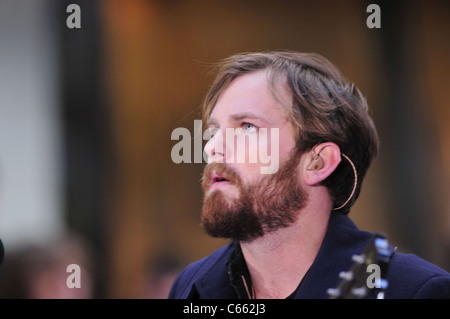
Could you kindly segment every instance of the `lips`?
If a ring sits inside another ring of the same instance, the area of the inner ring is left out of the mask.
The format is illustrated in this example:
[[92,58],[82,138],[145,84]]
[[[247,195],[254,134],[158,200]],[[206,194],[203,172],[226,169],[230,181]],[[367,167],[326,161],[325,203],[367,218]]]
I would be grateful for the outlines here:
[[202,189],[205,195],[207,196],[215,191],[219,190],[227,193],[231,191],[233,193],[235,192],[234,188],[240,189],[241,182],[238,174],[231,168],[222,163],[211,163],[206,166],[203,173],[202,180]]
[[215,171],[213,171],[211,175],[211,185],[213,185],[217,183],[230,183],[230,181],[224,174],[220,174]]

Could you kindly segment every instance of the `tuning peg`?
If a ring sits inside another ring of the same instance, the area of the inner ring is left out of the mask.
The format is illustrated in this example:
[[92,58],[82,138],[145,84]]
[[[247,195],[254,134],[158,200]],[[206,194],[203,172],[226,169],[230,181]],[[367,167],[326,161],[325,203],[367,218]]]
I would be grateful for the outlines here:
[[344,279],[348,281],[351,281],[353,278],[354,277],[352,272],[350,271],[347,272],[343,271],[339,273],[339,278]]
[[375,287],[385,290],[383,289],[387,289],[388,285],[388,281],[387,280],[382,278],[379,278],[375,280]]
[[382,238],[377,238],[375,241],[375,245],[377,248],[380,255],[384,257],[389,259],[395,251],[396,249],[391,246],[386,239]]
[[363,255],[359,255],[355,254],[356,255],[352,255],[352,261],[354,261],[354,262],[359,264],[363,264],[365,260],[365,257]]
[[383,238],[376,238],[375,241],[375,246],[379,248],[387,248],[389,245],[387,239]]
[[385,299],[385,295],[383,291],[381,291],[376,295],[376,299]]
[[357,298],[363,298],[365,297],[367,293],[367,289],[363,286],[359,288],[353,288],[352,291],[353,296],[355,296]]
[[327,294],[328,294],[330,298],[336,298],[340,297],[341,294],[340,289],[336,288],[331,288],[327,289]]

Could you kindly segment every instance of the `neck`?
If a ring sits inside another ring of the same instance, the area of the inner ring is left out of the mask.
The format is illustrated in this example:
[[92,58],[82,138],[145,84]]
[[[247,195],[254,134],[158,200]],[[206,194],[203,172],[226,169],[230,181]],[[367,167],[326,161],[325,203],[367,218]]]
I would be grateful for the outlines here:
[[[285,298],[291,294],[298,286],[314,260],[317,254],[325,235],[332,206],[330,202],[324,201],[309,201],[310,204],[300,211],[296,222],[290,226],[265,235],[251,242],[241,242],[242,251],[247,264],[257,298]],[[317,204],[311,204],[313,202]]]

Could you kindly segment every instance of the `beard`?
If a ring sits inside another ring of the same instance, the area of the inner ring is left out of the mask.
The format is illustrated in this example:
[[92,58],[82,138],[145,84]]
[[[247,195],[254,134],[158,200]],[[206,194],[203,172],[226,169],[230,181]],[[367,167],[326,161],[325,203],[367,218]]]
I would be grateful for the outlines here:
[[[238,174],[226,164],[220,163],[209,164],[205,167],[202,179],[202,188],[205,195],[202,209],[201,222],[203,228],[208,235],[218,238],[226,238],[242,242],[250,242],[269,233],[291,225],[298,219],[298,211],[305,206],[308,197],[299,184],[296,171],[300,156],[296,151],[289,159],[280,166],[277,172],[271,175],[264,175],[256,183],[245,184]],[[224,174],[232,185],[236,187],[239,194],[237,198],[229,197],[220,190],[209,191],[211,184],[211,175],[214,170],[220,175]]]

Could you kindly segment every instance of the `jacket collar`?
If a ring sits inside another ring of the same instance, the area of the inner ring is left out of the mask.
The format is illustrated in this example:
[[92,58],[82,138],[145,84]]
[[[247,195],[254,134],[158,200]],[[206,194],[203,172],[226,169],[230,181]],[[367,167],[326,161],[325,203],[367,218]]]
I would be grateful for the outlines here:
[[[234,288],[231,283],[227,269],[226,263],[230,256],[235,250],[239,244],[235,242],[231,242],[224,251],[208,270],[205,273],[205,274],[194,283],[193,288],[199,296],[200,299],[236,299],[237,295]],[[189,295],[193,295],[192,291]]]
[[[318,253],[313,263],[302,281],[302,285],[294,298],[308,298],[312,299],[327,298],[327,289],[336,287],[339,281],[339,272],[349,269],[352,263],[351,257],[353,254],[360,253],[372,235],[367,232],[360,231],[349,217],[342,213],[336,212],[332,212],[326,233]],[[236,248],[238,243],[233,242],[228,245],[224,251],[195,283],[193,289],[195,289],[200,298],[221,299],[236,299],[237,295],[232,285],[225,265],[231,254]]]
[[328,228],[318,253],[314,261],[303,280],[295,298],[300,299],[306,298],[313,299],[319,299],[328,298],[327,291],[328,288],[335,288],[339,282],[339,273],[342,271],[347,271],[351,266],[353,262],[351,256],[360,253],[364,248],[373,234],[364,231],[360,231],[350,218],[345,214],[336,212],[332,212],[329,222]]

